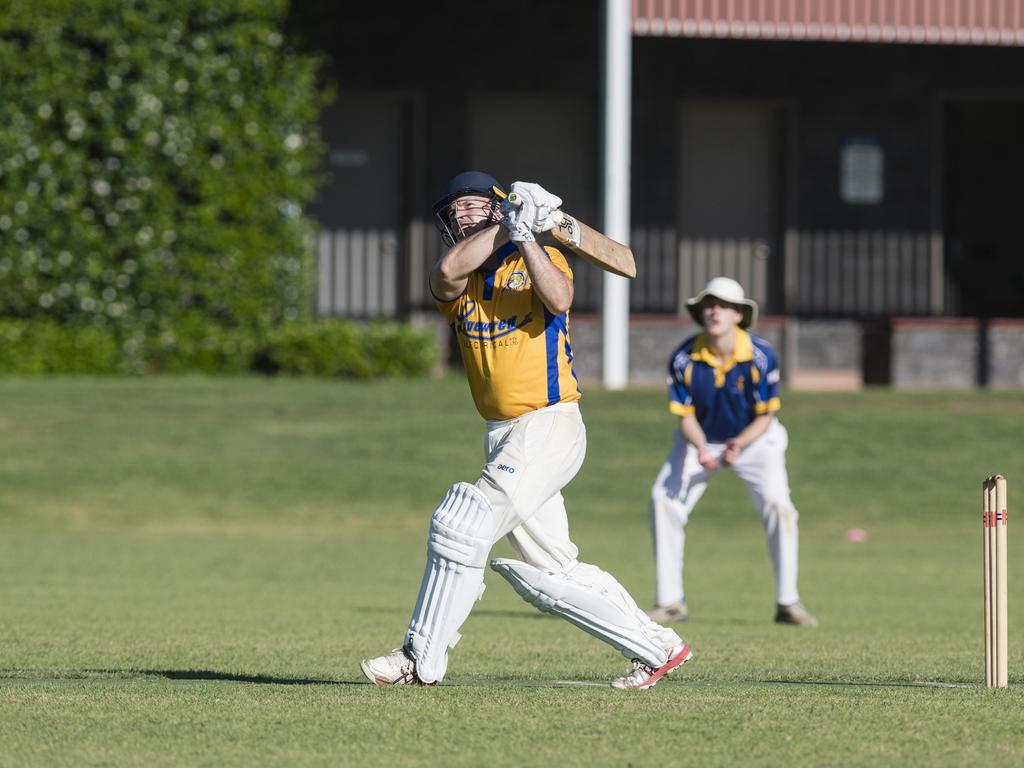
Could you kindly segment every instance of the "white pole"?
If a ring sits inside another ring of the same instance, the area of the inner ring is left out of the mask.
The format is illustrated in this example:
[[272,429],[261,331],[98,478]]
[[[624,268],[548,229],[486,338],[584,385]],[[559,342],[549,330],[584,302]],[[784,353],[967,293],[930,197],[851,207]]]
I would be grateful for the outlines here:
[[[603,226],[608,236],[625,244],[629,243],[630,215],[631,107],[631,61],[632,55],[631,0],[604,0],[605,34],[603,93],[604,122],[603,143]],[[602,325],[603,337],[603,382],[606,389],[623,390],[628,384],[629,364],[629,282],[627,278],[605,273],[603,287]]]

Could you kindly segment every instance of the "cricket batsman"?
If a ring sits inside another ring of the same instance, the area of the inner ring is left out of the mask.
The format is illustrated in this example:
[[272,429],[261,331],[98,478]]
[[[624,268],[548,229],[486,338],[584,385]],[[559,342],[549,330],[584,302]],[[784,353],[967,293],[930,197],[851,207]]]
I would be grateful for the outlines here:
[[634,665],[629,674],[610,682],[615,688],[646,689],[690,659],[692,653],[676,632],[652,621],[611,574],[578,559],[578,549],[571,540],[562,489],[573,479],[583,462],[587,444],[569,334],[569,312],[573,297],[572,273],[561,251],[537,244],[536,235],[554,228],[562,200],[535,183],[514,182],[508,195],[493,177],[475,170],[454,176],[432,209],[447,250],[431,270],[429,282],[438,310],[454,328],[475,406],[486,422],[484,467],[474,483],[458,482],[449,488],[431,518],[428,530],[426,568],[401,649],[360,663],[364,675],[377,685],[438,683],[445,677],[451,648],[460,640],[459,631],[484,589],[484,567],[493,544],[506,534],[519,559],[494,559],[490,564],[523,598],[541,610],[558,615],[621,652]]

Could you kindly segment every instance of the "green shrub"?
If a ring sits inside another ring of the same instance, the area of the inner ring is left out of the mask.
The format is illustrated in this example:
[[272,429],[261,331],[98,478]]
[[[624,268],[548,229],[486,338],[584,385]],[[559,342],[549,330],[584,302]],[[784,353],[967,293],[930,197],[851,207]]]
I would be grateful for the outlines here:
[[414,330],[406,326],[379,322],[367,325],[363,332],[363,344],[366,356],[376,376],[422,375],[428,373],[439,359],[439,351],[432,335],[426,332]]
[[128,370],[237,370],[272,326],[310,316],[311,225],[302,213],[319,183],[315,173],[323,148],[316,121],[323,100],[316,81],[318,58],[289,50],[281,33],[286,11],[285,0],[88,0],[8,0],[0,9],[0,215],[0,316],[104,329],[116,339]]
[[328,320],[287,323],[270,332],[265,342],[255,342],[250,335],[237,330],[212,330],[201,317],[191,323],[185,318],[174,327],[150,337],[144,350],[135,348],[136,340],[118,341],[108,327],[63,325],[52,320],[0,320],[0,374],[40,375],[65,373],[108,374],[131,372],[133,363],[142,357],[149,361],[149,372],[177,373],[190,371],[244,373],[251,371],[292,375],[366,379],[385,376],[415,376],[427,374],[438,360],[438,349],[432,334],[395,323],[380,322],[363,325],[341,320]]
[[427,374],[437,359],[438,351],[432,335],[399,324],[381,322],[362,325],[336,320],[323,320],[312,322],[287,324],[271,332],[267,344],[256,356],[255,368],[268,373],[353,378],[408,375],[413,376]]
[[98,374],[119,373],[123,371],[122,357],[116,341],[108,331],[95,327],[71,327],[61,325],[51,320],[35,321],[0,320],[0,374],[40,374],[63,373]]
[[176,323],[144,339],[138,350],[129,356],[133,364],[144,361],[142,371],[146,373],[175,373],[192,372],[215,373],[242,373],[250,370],[253,357],[260,343],[245,329],[220,327],[212,323],[198,311],[179,317]]

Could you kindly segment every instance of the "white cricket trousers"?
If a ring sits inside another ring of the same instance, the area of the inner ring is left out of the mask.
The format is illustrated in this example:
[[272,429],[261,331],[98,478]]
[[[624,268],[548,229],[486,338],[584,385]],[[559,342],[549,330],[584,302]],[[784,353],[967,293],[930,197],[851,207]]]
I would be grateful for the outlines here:
[[[742,451],[732,468],[743,481],[762,520],[775,579],[777,604],[788,605],[799,601],[797,586],[798,554],[798,513],[792,503],[785,462],[788,434],[781,422],[774,420],[766,433]],[[656,565],[656,604],[662,606],[684,599],[683,571],[685,536],[685,526],[695,506],[705,491],[711,473],[698,463],[696,449],[676,431],[673,445],[652,488],[649,510]],[[726,448],[725,444],[709,443],[708,448],[719,458]]]
[[558,403],[509,420],[487,422],[485,441],[485,465],[475,485],[490,501],[497,524],[494,534],[495,541],[505,534],[522,561],[557,574],[577,563],[578,549],[570,539],[567,515],[561,489],[571,481],[583,463],[586,451],[586,431],[577,403]]
[[[530,569],[561,596],[551,597],[533,583],[525,584],[526,592],[516,589],[529,603],[554,612],[630,657],[661,667],[667,659],[666,649],[682,643],[677,634],[650,621],[614,577],[598,568],[577,561],[578,550],[569,537],[568,521],[561,490],[580,470],[586,450],[586,432],[577,404],[556,404],[503,422],[488,422],[485,465],[474,488],[453,486],[432,519],[428,560],[406,642],[417,662],[417,672],[426,683],[442,679],[447,668],[447,652],[458,640],[458,631],[483,589],[483,561],[494,542],[507,534],[521,561],[505,560],[501,573],[515,585],[522,583],[513,564]],[[445,560],[449,551],[464,558],[453,569]],[[451,528],[456,523],[468,529]]]

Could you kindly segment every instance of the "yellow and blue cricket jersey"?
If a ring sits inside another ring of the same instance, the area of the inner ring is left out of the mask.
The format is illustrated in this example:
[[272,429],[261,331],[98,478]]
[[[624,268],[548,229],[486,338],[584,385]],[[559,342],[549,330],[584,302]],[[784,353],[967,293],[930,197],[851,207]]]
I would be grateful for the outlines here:
[[[507,243],[497,251],[502,261],[494,272],[481,268],[470,275],[465,292],[451,301],[434,300],[438,309],[455,331],[474,402],[481,416],[490,420],[506,420],[555,403],[579,401],[581,395],[572,365],[568,312],[553,316],[534,292],[525,261],[513,243]],[[571,280],[573,275],[564,256],[556,248],[546,247],[551,262]]]
[[709,442],[722,443],[739,434],[758,415],[775,412],[780,409],[778,363],[776,354],[767,341],[736,327],[733,354],[728,360],[720,360],[711,348],[707,335],[703,332],[686,340],[674,351],[670,359],[668,384],[669,410],[679,416],[695,414]]

